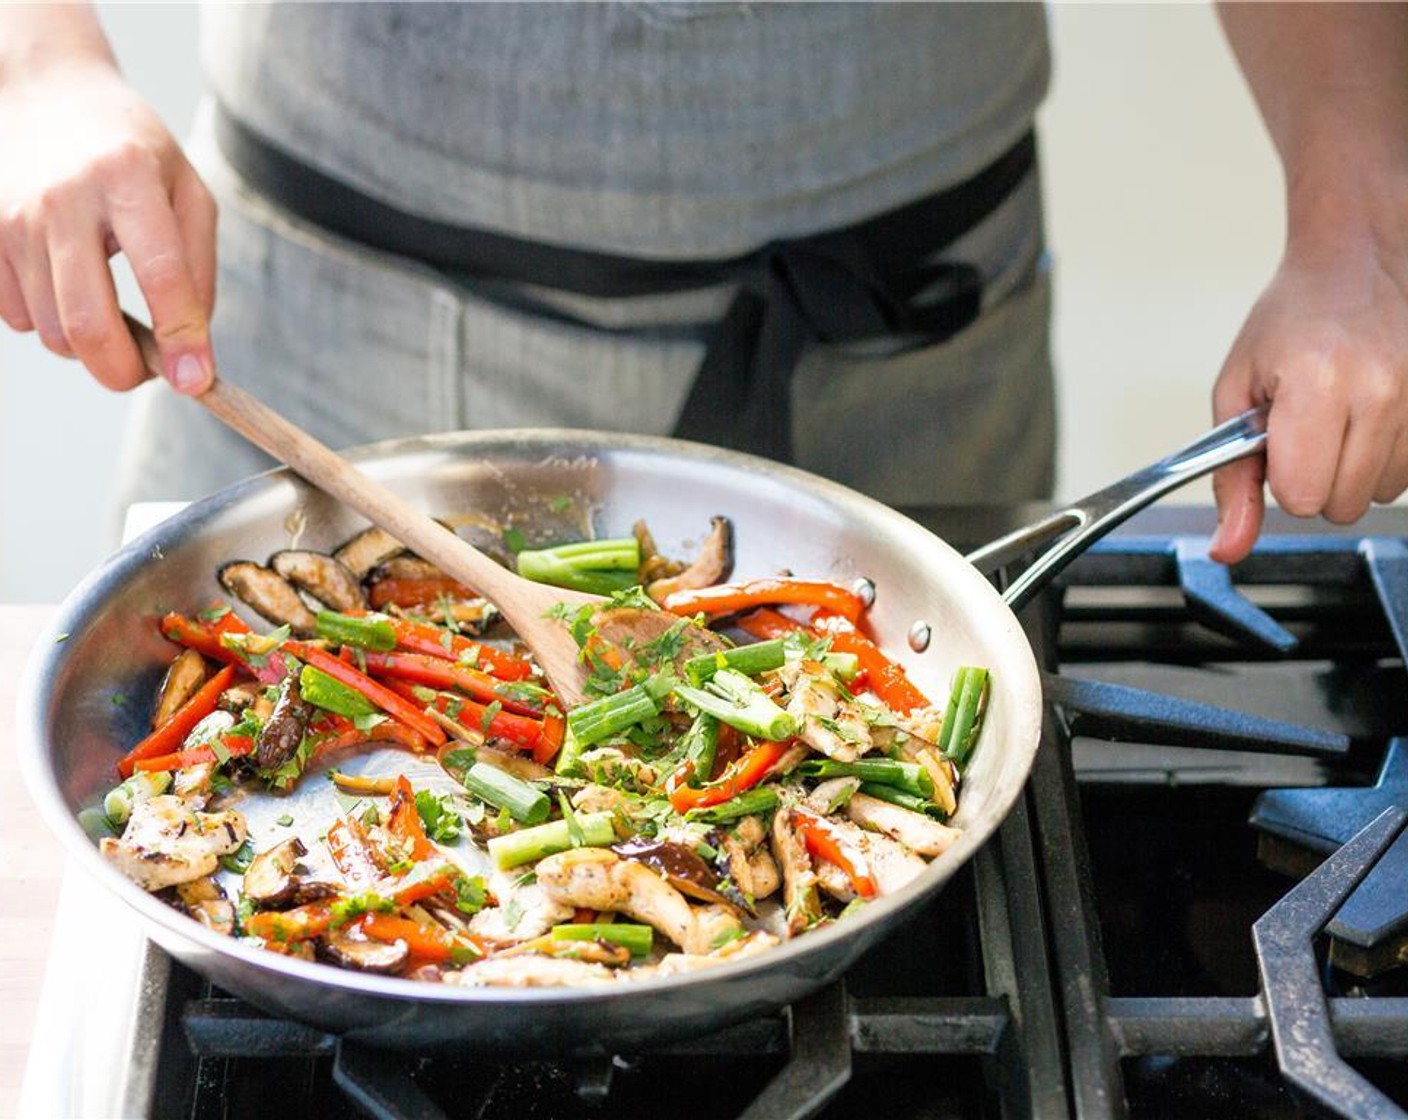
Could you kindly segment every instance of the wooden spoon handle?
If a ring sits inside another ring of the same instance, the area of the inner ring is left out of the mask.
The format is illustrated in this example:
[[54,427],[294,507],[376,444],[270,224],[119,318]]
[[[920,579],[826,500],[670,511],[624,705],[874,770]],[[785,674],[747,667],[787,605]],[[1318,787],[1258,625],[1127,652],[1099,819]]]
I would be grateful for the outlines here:
[[[519,579],[344,459],[315,438],[243,390],[217,377],[212,386],[195,400],[242,436],[322,489],[360,513],[418,553],[481,594],[505,606],[500,600],[513,600]],[[162,361],[155,337],[149,328],[129,316],[125,316],[150,374],[162,378]]]

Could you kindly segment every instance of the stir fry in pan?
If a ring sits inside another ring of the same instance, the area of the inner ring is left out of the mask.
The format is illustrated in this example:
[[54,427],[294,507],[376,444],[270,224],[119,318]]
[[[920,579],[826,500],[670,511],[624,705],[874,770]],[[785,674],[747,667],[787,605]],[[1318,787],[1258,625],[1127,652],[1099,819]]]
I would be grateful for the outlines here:
[[960,668],[948,695],[935,704],[865,634],[865,599],[832,582],[782,577],[731,583],[731,525],[719,517],[698,557],[688,566],[660,557],[643,525],[629,538],[518,551],[512,560],[530,578],[610,596],[604,608],[561,609],[589,671],[588,701],[564,713],[509,635],[499,634],[493,607],[375,529],[330,554],[285,550],[263,565],[241,559],[220,569],[222,587],[269,623],[254,629],[226,603],[161,619],[161,631],[179,649],[159,689],[150,733],[119,761],[116,787],[87,816],[105,857],[140,885],[214,930],[275,952],[366,971],[461,985],[590,985],[683,972],[748,956],[827,924],[905,886],[961,835],[952,825],[963,771],[979,736],[989,677],[983,667]]

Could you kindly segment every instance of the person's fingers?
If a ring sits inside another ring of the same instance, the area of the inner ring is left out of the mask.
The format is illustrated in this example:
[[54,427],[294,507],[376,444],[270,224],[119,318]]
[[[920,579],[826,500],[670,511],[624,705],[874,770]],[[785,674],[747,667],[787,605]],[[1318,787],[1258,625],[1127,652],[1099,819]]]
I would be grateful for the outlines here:
[[[1229,564],[1239,561],[1249,553],[1260,531],[1264,515],[1264,490],[1265,464],[1262,456],[1225,465],[1213,474],[1212,482],[1218,522],[1209,546],[1210,557],[1219,562]],[[1254,406],[1251,367],[1240,345],[1235,345],[1214,385],[1213,400],[1214,423],[1220,424]]]
[[1298,360],[1314,363],[1301,369],[1287,368],[1279,377],[1268,420],[1267,481],[1271,492],[1282,509],[1296,517],[1309,517],[1322,513],[1330,497],[1349,424],[1349,402],[1343,392],[1337,390],[1334,366],[1328,357],[1307,353]]
[[1408,489],[1408,430],[1402,430],[1395,441],[1390,455],[1377,483],[1373,499],[1380,503],[1391,503]]
[[22,289],[13,268],[7,260],[0,256],[0,318],[12,329],[23,333],[34,328],[28,313]]
[[64,357],[74,356],[63,331],[52,284],[52,270],[46,247],[41,244],[31,244],[16,265],[17,278],[24,298],[29,317],[44,346],[52,352]]
[[187,163],[178,174],[172,192],[173,207],[185,246],[188,264],[197,293],[207,318],[214,312],[216,282],[216,242],[217,206],[213,196],[191,166]]
[[1244,558],[1251,550],[1260,532],[1264,516],[1265,501],[1264,494],[1265,463],[1261,455],[1224,466],[1214,473],[1212,483],[1219,521],[1209,546],[1209,556],[1219,563],[1232,564]]
[[158,342],[167,379],[180,391],[196,396],[208,387],[214,374],[204,307],[190,269],[180,228],[169,199],[157,180],[142,179],[114,198],[110,214],[112,233],[128,259],[151,314],[153,331]]
[[103,231],[85,215],[74,214],[62,219],[52,227],[49,251],[58,316],[68,345],[99,383],[112,390],[126,391],[142,383],[148,377],[135,343],[123,321],[103,241]]
[[1330,492],[1322,511],[1327,520],[1340,524],[1347,524],[1359,519],[1367,510],[1388,467],[1400,425],[1398,379],[1391,370],[1361,370],[1355,392],[1355,403],[1352,409]]

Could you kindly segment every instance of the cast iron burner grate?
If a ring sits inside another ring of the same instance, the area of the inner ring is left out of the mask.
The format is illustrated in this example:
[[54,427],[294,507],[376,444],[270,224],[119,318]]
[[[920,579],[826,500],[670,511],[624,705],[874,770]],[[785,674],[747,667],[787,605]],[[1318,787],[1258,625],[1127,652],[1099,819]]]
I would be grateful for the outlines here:
[[[1408,729],[1402,658],[1408,590],[1408,515],[1393,511],[1381,537],[1270,538],[1228,579],[1184,520],[1158,535],[1113,537],[1069,569],[1058,589],[1030,605],[1022,620],[1047,671],[1048,711],[1031,783],[1007,822],[938,900],[835,985],[785,1013],[654,1054],[524,1066],[483,1054],[423,1059],[373,1051],[261,1015],[177,970],[167,1025],[198,1057],[181,1062],[182,1044],[162,1050],[152,1115],[223,1116],[265,1113],[275,1092],[288,1115],[459,1116],[651,1116],[842,1117],[880,1110],[888,1117],[1312,1116],[1401,1117],[1408,1094],[1408,998],[1344,984],[1327,960],[1325,928],[1354,918],[1353,892],[1404,832],[1405,811],[1390,804],[1354,823],[1354,835],[1290,890],[1259,884],[1271,907],[1219,925],[1244,963],[1206,992],[1152,984],[1139,963],[1169,959],[1120,937],[1158,924],[1133,915],[1139,894],[1202,897],[1197,876],[1223,861],[1162,859],[1158,866],[1191,866],[1184,889],[1161,892],[1110,871],[1130,845],[1100,813],[1126,790],[1142,791],[1167,836],[1215,809],[1243,820],[1252,795],[1292,772],[1299,786],[1367,787],[1392,735]],[[933,990],[906,990],[926,958],[953,966]],[[1240,898],[1239,863],[1230,859],[1218,897]],[[944,515],[913,510],[932,524]]]

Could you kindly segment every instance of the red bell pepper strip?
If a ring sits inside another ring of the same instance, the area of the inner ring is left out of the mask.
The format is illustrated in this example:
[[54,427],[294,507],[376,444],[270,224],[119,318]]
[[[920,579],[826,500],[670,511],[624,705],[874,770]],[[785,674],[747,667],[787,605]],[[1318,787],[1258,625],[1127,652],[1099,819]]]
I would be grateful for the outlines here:
[[441,963],[466,956],[478,958],[487,954],[482,942],[468,935],[457,935],[444,928],[426,925],[403,917],[382,913],[371,913],[361,919],[361,930],[367,937],[384,942],[404,941],[413,956],[430,963]]
[[385,861],[372,843],[361,823],[353,818],[345,817],[337,820],[328,828],[325,839],[334,863],[353,889],[359,890],[384,875]]
[[545,711],[540,731],[532,747],[532,758],[541,765],[548,765],[557,754],[565,740],[566,724],[565,717],[555,707],[549,706]]
[[825,607],[855,622],[866,608],[860,596],[846,588],[830,582],[787,578],[767,578],[749,581],[739,584],[721,584],[705,588],[677,591],[667,596],[662,605],[665,610],[682,615],[690,615],[701,612],[713,616],[729,614],[771,604],[799,604]]
[[331,904],[326,902],[313,902],[285,911],[263,911],[255,913],[244,921],[245,933],[272,943],[279,944],[308,940],[326,932],[332,925],[333,912]]
[[397,907],[403,907],[448,890],[453,891],[456,882],[463,873],[458,866],[446,860],[416,862],[411,870],[401,877],[372,888],[377,894],[389,895]]
[[804,624],[790,617],[768,607],[761,607],[738,619],[736,625],[745,632],[762,641],[766,641],[785,637],[789,634],[807,628]]
[[421,860],[436,855],[437,850],[425,832],[415,801],[415,794],[408,779],[403,775],[399,775],[390,802],[387,825],[388,831],[405,845],[414,860]]
[[168,721],[134,746],[117,764],[117,770],[124,779],[130,776],[137,761],[174,753],[198,723],[214,711],[221,693],[230,686],[234,675],[234,666],[227,665],[210,678]]
[[368,600],[372,607],[379,610],[389,605],[405,608],[434,608],[442,599],[461,600],[473,600],[480,597],[471,589],[448,577],[433,578],[390,578],[378,580],[370,586]]
[[873,898],[878,889],[863,855],[851,845],[823,818],[799,808],[792,811],[792,822],[801,834],[810,855],[839,867],[846,875],[855,893],[862,898]]
[[497,702],[505,709],[523,715],[542,716],[541,702],[527,700],[514,694],[513,687],[516,682],[502,682],[484,672],[446,659],[411,653],[384,653],[367,651],[363,658],[368,672],[380,676],[395,677],[439,689],[459,689],[484,705]]
[[[435,721],[401,697],[356,668],[324,650],[300,641],[288,641],[283,647],[289,654],[319,669],[360,693],[380,709],[414,730],[436,747],[446,741],[446,735]],[[368,653],[368,663],[373,655]]]
[[532,674],[532,664],[527,659],[469,639],[439,626],[391,616],[389,620],[395,634],[398,650],[458,661],[469,660],[474,666],[501,680],[523,680]]
[[870,688],[888,708],[902,714],[931,705],[930,701],[909,679],[903,667],[889,659],[876,644],[863,634],[849,621],[843,617],[822,611],[813,618],[811,626],[814,631],[830,638],[830,647],[834,652],[854,654]]
[[[489,718],[486,731],[485,719],[489,712],[488,708],[458,694],[437,691],[429,706],[468,728],[509,742],[520,748],[536,748],[545,725],[534,719],[504,710],[497,711]],[[412,703],[422,703],[415,690],[427,688],[405,680],[387,678],[385,684]]]
[[161,625],[162,632],[169,639],[197,651],[210,660],[241,666],[255,678],[266,684],[276,683],[282,679],[286,671],[283,661],[277,652],[270,654],[264,665],[256,665],[241,651],[227,644],[222,640],[225,635],[243,635],[251,633],[250,627],[231,611],[212,622],[188,618],[174,611],[164,616]]
[[[133,770],[151,772],[177,770],[204,763],[221,761],[220,755],[210,744],[204,744],[192,748],[154,757],[136,760],[133,766]],[[228,735],[219,739],[225,757],[242,757],[254,752],[254,740],[248,736]]]
[[[692,809],[718,805],[757,785],[772,767],[790,747],[790,742],[763,741],[729,767],[718,781],[701,787],[692,787],[677,781],[667,794],[674,809],[682,814]],[[684,771],[676,772],[677,777]]]

